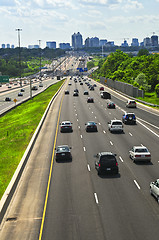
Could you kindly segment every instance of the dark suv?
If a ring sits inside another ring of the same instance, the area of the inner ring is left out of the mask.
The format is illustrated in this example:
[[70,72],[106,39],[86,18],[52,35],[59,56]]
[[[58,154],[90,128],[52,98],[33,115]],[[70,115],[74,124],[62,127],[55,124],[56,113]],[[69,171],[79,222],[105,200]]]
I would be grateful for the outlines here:
[[95,168],[97,169],[98,173],[98,175],[106,173],[111,173],[118,174],[119,170],[118,167],[118,163],[115,156],[117,155],[110,152],[101,152],[94,156],[99,160],[95,161]]
[[136,124],[136,118],[134,113],[127,113],[125,112],[122,117],[122,122],[126,124],[128,123],[129,124]]

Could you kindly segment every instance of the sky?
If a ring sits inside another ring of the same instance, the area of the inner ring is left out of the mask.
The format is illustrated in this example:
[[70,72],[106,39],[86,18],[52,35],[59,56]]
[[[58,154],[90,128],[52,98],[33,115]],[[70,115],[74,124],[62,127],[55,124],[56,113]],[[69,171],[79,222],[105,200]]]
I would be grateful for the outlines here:
[[141,43],[145,37],[150,37],[154,34],[159,36],[159,0],[0,0],[0,48],[2,43],[18,46],[18,35],[17,28],[22,29],[20,33],[20,42],[22,47],[28,47],[28,45],[35,45],[39,44],[39,40],[41,40],[41,48],[46,47],[46,41],[56,41],[58,47],[60,42],[71,43],[71,35],[74,33],[81,32],[84,42],[87,37],[97,37],[100,39],[106,39],[109,41],[113,41],[117,45],[121,45],[125,38],[130,45],[133,38],[138,38]]

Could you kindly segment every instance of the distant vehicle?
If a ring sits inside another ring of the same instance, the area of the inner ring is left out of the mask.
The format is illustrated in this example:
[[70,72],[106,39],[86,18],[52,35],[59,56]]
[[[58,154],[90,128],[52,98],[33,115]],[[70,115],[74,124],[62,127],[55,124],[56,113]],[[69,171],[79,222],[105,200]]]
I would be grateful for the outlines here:
[[136,124],[136,118],[134,113],[129,113],[125,112],[122,117],[122,122],[126,124]]
[[94,103],[94,99],[92,97],[88,97],[87,102],[88,103]]
[[89,95],[89,92],[88,91],[84,91],[84,95]]
[[99,89],[100,91],[104,91],[104,87],[100,87]]
[[43,87],[43,84],[41,83],[39,83],[39,87]]
[[20,92],[19,91],[18,96],[23,96],[23,94],[24,93]]
[[154,196],[157,200],[158,204],[159,202],[159,180],[158,178],[155,182],[151,182],[150,185],[150,194]]
[[83,82],[80,82],[80,85],[83,85]]
[[107,104],[107,108],[110,108],[115,109],[116,107],[114,102],[110,102],[108,103]]
[[55,148],[56,152],[56,161],[61,161],[59,160],[63,161],[67,160],[72,161],[72,157],[70,149],[72,148],[67,145],[60,145],[62,146],[57,146],[59,147]]
[[32,86],[31,90],[38,90],[38,87],[36,86]]
[[68,95],[69,93],[69,91],[67,90],[65,90],[65,95]]
[[19,91],[24,92],[25,92],[25,89],[22,89]]
[[9,84],[8,88],[12,88],[11,84],[10,86]]
[[110,120],[112,121],[108,122],[108,128],[110,132],[123,132],[123,125],[121,120]]
[[67,84],[70,86],[73,84],[71,83]]
[[16,83],[15,81],[14,85],[18,85],[17,81]]
[[57,76],[57,80],[60,80],[60,76]]
[[90,91],[92,91],[93,90],[94,92],[94,87],[92,86],[90,86]]
[[74,92],[78,92],[79,94],[79,90],[77,89],[75,89]]
[[111,94],[109,92],[103,91],[100,93],[101,97],[101,98],[106,99],[111,99]]
[[85,130],[86,128],[86,132],[93,132],[91,131],[96,132],[98,131],[97,128],[97,123],[96,123],[92,121],[88,121],[85,125],[86,125]]
[[95,161],[95,167],[98,172],[98,176],[99,175],[106,173],[111,173],[118,174],[119,172],[117,159],[116,161],[116,154],[114,154],[110,152],[101,152],[94,156],[97,158],[97,161]]
[[151,154],[148,149],[144,146],[133,146],[131,150],[130,149],[129,154],[130,158],[134,161],[133,162],[139,161],[137,162],[141,161],[150,162],[151,160]]
[[60,131],[63,132],[72,132],[73,131],[72,128],[72,123],[69,121],[64,121],[60,123]]
[[137,106],[136,102],[134,101],[136,100],[128,100],[126,103],[126,107],[129,108],[136,108]]
[[73,95],[74,96],[79,96],[78,92],[74,92]]
[[2,87],[2,84],[0,82],[0,87]]
[[6,101],[11,101],[11,98],[10,97],[6,97],[5,100]]

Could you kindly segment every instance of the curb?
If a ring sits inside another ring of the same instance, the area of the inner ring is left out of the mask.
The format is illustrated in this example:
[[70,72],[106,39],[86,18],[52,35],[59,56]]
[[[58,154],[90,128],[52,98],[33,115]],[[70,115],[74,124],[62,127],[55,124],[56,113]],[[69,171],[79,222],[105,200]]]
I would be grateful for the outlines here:
[[51,105],[56,97],[63,87],[65,83],[65,81],[62,85],[52,98],[47,107],[41,119],[39,124],[34,133],[20,162],[9,184],[0,201],[0,225],[2,221],[13,195],[17,186],[24,169],[28,159],[32,150],[39,133],[45,120]]

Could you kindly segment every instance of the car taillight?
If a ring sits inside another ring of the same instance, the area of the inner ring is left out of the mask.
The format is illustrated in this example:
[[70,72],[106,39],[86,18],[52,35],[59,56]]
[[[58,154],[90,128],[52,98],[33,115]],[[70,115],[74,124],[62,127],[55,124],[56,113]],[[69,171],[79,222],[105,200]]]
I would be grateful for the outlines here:
[[99,162],[98,166],[100,167],[101,165]]
[[151,155],[146,155],[146,157],[151,157]]
[[135,157],[141,157],[141,155],[135,155]]
[[116,166],[118,166],[118,163],[116,161]]

